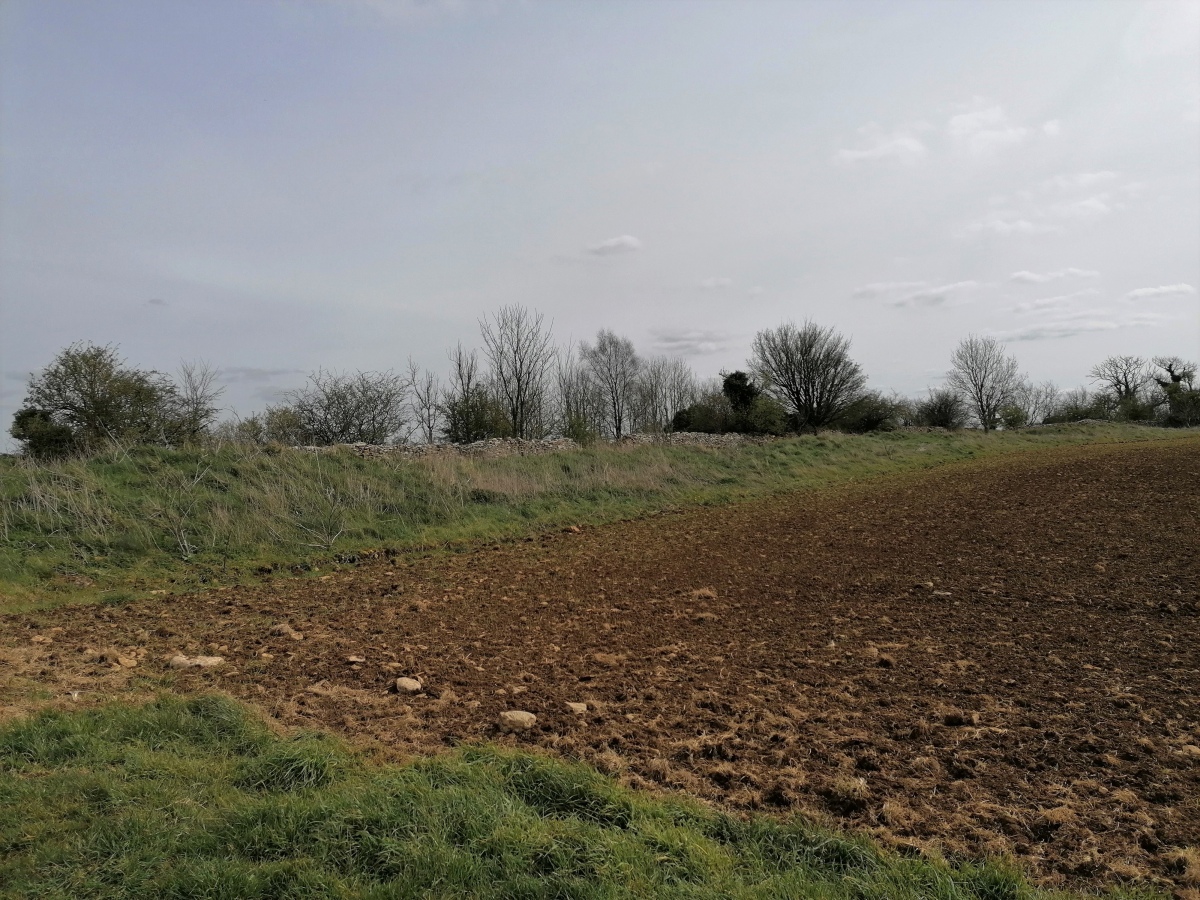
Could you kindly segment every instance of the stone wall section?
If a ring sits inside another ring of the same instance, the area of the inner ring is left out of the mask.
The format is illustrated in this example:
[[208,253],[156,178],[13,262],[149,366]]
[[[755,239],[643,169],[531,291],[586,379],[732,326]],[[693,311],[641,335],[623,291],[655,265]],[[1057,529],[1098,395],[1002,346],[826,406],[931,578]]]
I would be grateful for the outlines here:
[[[572,451],[582,449],[582,445],[569,438],[526,440],[508,438],[495,438],[467,444],[452,444],[448,443],[377,445],[359,443],[330,446],[307,446],[294,448],[301,451],[319,453],[347,450],[362,458],[398,457],[409,459],[419,459],[446,455],[472,458],[489,459],[513,456],[529,456]],[[624,436],[618,444],[625,446],[660,445],[681,446],[704,446],[718,448],[729,448],[746,445],[760,445],[774,439],[764,436],[680,432],[664,434],[637,434]]]

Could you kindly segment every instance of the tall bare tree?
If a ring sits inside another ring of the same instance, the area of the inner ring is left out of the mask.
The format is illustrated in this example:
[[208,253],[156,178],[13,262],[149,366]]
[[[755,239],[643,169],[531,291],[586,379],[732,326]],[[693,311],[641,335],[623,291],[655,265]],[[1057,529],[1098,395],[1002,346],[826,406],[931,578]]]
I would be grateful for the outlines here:
[[431,370],[423,370],[410,358],[408,376],[412,398],[410,402],[411,411],[418,430],[425,443],[434,443],[442,420],[441,410],[442,392],[439,376]]
[[503,307],[490,318],[480,320],[480,328],[496,389],[508,416],[513,436],[524,439],[540,438],[546,433],[545,407],[550,371],[555,351],[551,341],[551,327],[544,324],[543,315],[517,305]]
[[1160,387],[1165,389],[1172,385],[1179,385],[1186,389],[1191,390],[1195,388],[1194,384],[1197,372],[1197,365],[1176,356],[1160,356],[1154,358],[1154,365],[1161,369],[1163,374],[1153,376],[1154,380]]
[[791,322],[759,332],[754,338],[749,366],[766,391],[783,405],[796,418],[799,429],[810,428],[814,430],[834,422],[863,394],[867,378],[849,355],[850,341],[831,328],[824,328],[807,319],[800,328]]
[[1016,359],[1007,355],[1005,346],[993,338],[972,335],[960,342],[952,355],[951,368],[947,376],[947,384],[964,395],[976,419],[984,430],[993,430],[999,422],[1001,409],[1009,403],[1019,382],[1019,365]]
[[604,411],[603,400],[587,366],[576,353],[573,345],[569,345],[555,356],[554,378],[556,393],[555,417],[557,430],[563,435],[582,442],[592,439],[603,431]]
[[1196,385],[1197,365],[1174,355],[1154,358],[1154,363],[1163,373],[1153,375],[1159,389],[1158,404],[1165,414],[1163,423],[1171,426],[1188,427],[1200,424],[1200,389]]
[[695,374],[689,365],[682,359],[672,358],[668,369],[666,384],[666,404],[669,414],[667,420],[667,429],[673,429],[673,422],[679,412],[697,402],[701,394],[700,386]]
[[630,423],[635,387],[642,364],[630,340],[606,329],[602,329],[597,334],[595,345],[581,344],[580,353],[605,400],[607,424],[614,439],[620,440]]
[[1024,422],[1029,425],[1039,425],[1057,408],[1061,392],[1053,382],[1046,381],[1036,385],[1027,379],[1021,379],[1015,387],[1010,401],[1012,405],[1020,409]]
[[678,411],[692,404],[697,396],[696,379],[690,368],[683,360],[674,357],[658,356],[645,360],[636,384],[636,424],[639,429],[645,431],[666,432],[671,430],[674,417]]
[[185,442],[196,441],[209,432],[219,411],[216,404],[225,389],[217,384],[219,371],[205,361],[191,361],[180,364],[175,400],[177,425],[180,438]]
[[1089,374],[1092,382],[1098,384],[1110,393],[1117,404],[1138,400],[1141,394],[1151,381],[1146,360],[1139,356],[1110,356],[1092,368]]

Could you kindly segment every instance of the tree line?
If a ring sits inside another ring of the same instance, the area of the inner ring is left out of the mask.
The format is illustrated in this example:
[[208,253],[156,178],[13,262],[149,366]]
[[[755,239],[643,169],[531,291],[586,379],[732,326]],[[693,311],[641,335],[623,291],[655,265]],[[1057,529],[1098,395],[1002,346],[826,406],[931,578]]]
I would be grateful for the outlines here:
[[944,385],[919,398],[904,398],[868,389],[866,375],[850,355],[850,339],[815,322],[785,323],[756,333],[745,368],[702,381],[681,358],[639,355],[630,339],[602,328],[592,341],[558,347],[544,315],[521,306],[507,306],[480,320],[479,349],[452,348],[447,373],[426,370],[411,362],[403,371],[315,371],[305,383],[253,415],[221,419],[219,373],[204,363],[185,363],[175,376],[131,366],[115,347],[78,343],[61,350],[43,370],[30,376],[27,394],[10,431],[27,456],[52,457],[93,450],[111,441],[175,446],[217,439],[264,445],[330,445],[343,443],[472,442],[501,436],[531,440],[562,435],[584,443],[639,433],[684,431],[786,434],[834,428],[860,433],[903,426],[997,429],[1090,419],[1140,421],[1175,426],[1200,425],[1200,399],[1195,364],[1175,357],[1112,356],[1089,371],[1092,387],[1063,392],[1050,382],[1032,383],[999,340],[971,335],[955,348]]

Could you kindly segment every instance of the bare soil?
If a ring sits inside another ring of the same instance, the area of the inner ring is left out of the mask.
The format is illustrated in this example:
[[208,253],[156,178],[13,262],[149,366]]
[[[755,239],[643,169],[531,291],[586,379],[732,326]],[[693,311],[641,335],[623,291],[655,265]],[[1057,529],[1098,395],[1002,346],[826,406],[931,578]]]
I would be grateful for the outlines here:
[[[220,689],[258,705],[286,725],[322,726],[400,756],[483,740],[536,747],[588,761],[636,786],[678,790],[738,809],[795,812],[870,833],[905,852],[1015,856],[1042,883],[1081,886],[1145,879],[1169,886],[1178,897],[1200,898],[1200,852],[1200,818],[1200,440],[1164,444],[1094,445],[996,458],[814,494],[800,494],[545,535],[462,554],[415,559],[377,555],[337,572],[112,607],[79,607],[0,619],[1,715],[28,709],[35,694],[89,702],[171,686],[178,690]],[[172,671],[167,662],[174,653],[222,655],[216,669]],[[536,713],[532,730],[502,734],[497,720],[508,709]],[[395,691],[399,675],[420,679],[420,694]],[[285,622],[302,636],[271,633]]]

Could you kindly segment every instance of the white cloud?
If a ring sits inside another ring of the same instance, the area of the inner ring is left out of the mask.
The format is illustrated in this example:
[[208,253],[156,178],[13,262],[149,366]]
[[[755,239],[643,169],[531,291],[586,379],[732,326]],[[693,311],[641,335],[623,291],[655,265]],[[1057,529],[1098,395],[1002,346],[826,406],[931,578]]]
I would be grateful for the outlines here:
[[924,281],[911,281],[907,282],[877,282],[867,284],[855,289],[852,293],[852,297],[859,298],[873,297],[902,290],[910,290],[923,287],[928,283]]
[[890,305],[898,307],[911,306],[934,306],[941,305],[954,294],[971,291],[981,286],[979,282],[972,280],[968,280],[915,291],[901,298],[890,302]]
[[1119,177],[1117,172],[1107,171],[1088,172],[1056,175],[1043,181],[1041,186],[1045,189],[1070,190],[1083,189],[1110,182]]
[[1172,2],[1144,3],[1136,7],[1137,13],[1127,28],[1121,42],[1121,50],[1130,60],[1143,61],[1160,57],[1184,54],[1194,54],[1200,41],[1200,3],[1176,0]]
[[1106,215],[1118,207],[1113,205],[1110,197],[1106,192],[1071,202],[1054,204],[1048,210],[1049,214],[1062,218],[1075,218],[1080,219]]
[[733,279],[726,277],[710,277],[703,280],[698,284],[700,288],[706,290],[722,290],[733,286]]
[[871,124],[859,129],[862,140],[859,147],[840,149],[834,156],[834,161],[845,164],[875,161],[895,161],[903,163],[914,163],[923,158],[927,151],[925,145],[912,133],[921,126],[905,126],[891,132],[886,132],[877,125]]
[[1061,124],[1060,120],[1055,119],[1044,122],[1042,126],[1043,133],[1051,137],[1055,137],[1061,134]]
[[977,155],[985,155],[1006,147],[1022,143],[1029,134],[1029,129],[1011,122],[1001,106],[997,105],[955,115],[947,121],[946,132],[955,144]]
[[1095,288],[1086,288],[1071,293],[1023,302],[1014,307],[1014,312],[1036,312],[1069,307],[1075,301],[1081,298],[1100,295],[1100,291]]
[[1171,296],[1190,295],[1196,293],[1196,289],[1190,285],[1185,283],[1154,287],[1140,288],[1129,292],[1126,296],[1127,300],[1150,299]]
[[1037,273],[1023,270],[1012,274],[1010,280],[1019,282],[1039,284],[1062,279],[1068,277],[1093,278],[1101,276],[1098,271],[1081,269],[1070,267],[1065,269],[1044,273]]
[[622,235],[601,242],[595,245],[587,247],[586,251],[594,255],[607,256],[639,251],[643,246],[642,242],[634,236],[628,235]]
[[976,233],[989,232],[1000,236],[1044,234],[1059,231],[1056,227],[1024,217],[1013,211],[1009,210],[995,212],[968,226],[968,230]]

